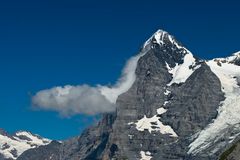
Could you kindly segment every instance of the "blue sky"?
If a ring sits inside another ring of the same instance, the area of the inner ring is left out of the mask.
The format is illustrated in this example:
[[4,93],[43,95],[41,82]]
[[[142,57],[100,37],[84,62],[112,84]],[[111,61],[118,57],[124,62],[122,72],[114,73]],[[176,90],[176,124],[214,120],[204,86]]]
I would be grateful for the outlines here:
[[81,1],[74,0],[62,1],[45,0],[37,1],[12,1],[0,1],[0,88],[0,128],[3,128],[10,132],[18,130],[28,130],[53,139],[64,139],[78,134],[85,128],[96,121],[96,117],[79,115],[69,118],[62,118],[56,112],[34,111],[31,108],[31,103],[30,96],[40,90],[66,84],[76,85],[85,83],[93,85],[100,84],[113,84],[119,76],[126,60],[137,53],[143,42],[154,32],[160,28],[165,30],[172,34],[190,50],[196,55],[202,58],[209,58],[225,56],[240,50],[239,42],[240,32],[240,18],[239,7],[240,3],[234,0],[224,1],[206,1],[208,0],[196,1],[185,0],[179,1],[175,0],[169,1],[164,0],[134,1],[99,1],[95,0]]

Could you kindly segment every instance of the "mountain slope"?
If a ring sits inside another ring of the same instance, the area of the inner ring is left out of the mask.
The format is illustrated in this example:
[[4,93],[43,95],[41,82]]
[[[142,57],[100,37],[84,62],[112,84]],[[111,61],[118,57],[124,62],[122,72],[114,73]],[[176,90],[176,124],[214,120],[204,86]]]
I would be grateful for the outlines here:
[[224,93],[225,99],[221,103],[218,109],[219,114],[217,118],[205,129],[201,132],[196,140],[191,144],[190,153],[196,153],[202,150],[210,152],[215,152],[210,149],[212,141],[216,142],[214,148],[225,146],[232,141],[239,135],[240,131],[239,127],[240,117],[239,115],[240,111],[240,88],[238,84],[238,81],[240,77],[240,66],[236,63],[240,58],[240,53],[236,53],[232,56],[224,59],[220,58],[215,59],[207,62],[211,69],[217,76],[221,82],[221,89]]
[[[239,132],[239,123],[238,112],[240,95],[239,94],[240,73],[239,64],[239,52],[228,58],[220,58],[208,61],[202,60],[197,58],[171,35],[164,31],[159,30],[145,42],[139,54],[131,59],[132,64],[131,73],[132,81],[126,84],[121,95],[115,97],[117,109],[115,113],[104,115],[102,120],[95,126],[91,127],[83,132],[81,136],[65,141],[57,146],[58,153],[56,153],[56,145],[52,145],[42,146],[41,149],[33,149],[25,151],[18,159],[24,160],[28,159],[40,160],[41,156],[33,157],[30,155],[40,155],[44,151],[45,160],[73,160],[78,159],[87,160],[104,159],[102,160],[114,159],[121,160],[126,159],[133,160],[137,159],[146,160],[186,159],[187,160],[211,160],[218,159],[222,152],[238,138]],[[102,94],[107,97],[109,96],[109,89],[103,89]],[[114,90],[115,93],[120,90]]]
[[11,135],[7,133],[3,130],[1,130],[0,133],[0,159],[15,159],[25,151],[31,148],[34,148],[42,145],[46,145],[50,143],[50,140],[49,140],[45,138],[41,138],[40,136],[29,133],[31,132],[21,131],[17,132],[12,135]]

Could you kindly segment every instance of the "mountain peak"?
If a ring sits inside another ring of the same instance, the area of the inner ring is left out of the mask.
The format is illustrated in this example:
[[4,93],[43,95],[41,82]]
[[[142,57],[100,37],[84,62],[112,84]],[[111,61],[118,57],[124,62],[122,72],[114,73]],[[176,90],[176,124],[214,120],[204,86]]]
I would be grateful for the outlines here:
[[153,37],[157,42],[158,43],[162,43],[163,42],[165,37],[169,37],[170,35],[169,36],[168,32],[164,31],[160,29],[158,30],[156,30],[158,31],[154,33]]
[[144,48],[150,44],[160,44],[158,45],[170,44],[174,45],[178,48],[183,48],[183,46],[173,37],[175,36],[173,36],[166,31],[160,29],[156,31],[144,44]]
[[151,43],[155,43],[156,45],[156,43],[160,45],[164,44],[164,41],[167,39],[172,40],[173,37],[170,35],[169,34],[169,33],[163,30],[160,29],[158,30],[144,43],[144,47],[142,48],[144,48],[150,44]]
[[230,62],[236,65],[240,66],[240,51],[235,53],[232,55],[232,62]]
[[159,29],[145,42],[142,48],[142,52],[146,52],[154,48],[161,49],[167,52],[167,54],[179,54],[180,52],[182,58],[187,54],[192,54],[191,52],[175,39],[176,38],[167,32],[163,30]]
[[13,134],[9,134],[5,131],[2,129],[0,129],[0,157],[2,156],[6,158],[7,159],[15,159],[25,151],[31,148],[34,148],[42,145],[46,145],[50,143],[51,142],[49,139],[43,138],[38,135],[36,135],[26,131],[19,131]]
[[240,57],[240,51],[237,52],[232,54],[234,56]]
[[235,53],[234,53],[230,56],[222,58],[214,58],[213,60],[218,63],[218,65],[222,66],[220,65],[223,63],[227,63],[234,64],[238,66],[240,66],[240,51]]

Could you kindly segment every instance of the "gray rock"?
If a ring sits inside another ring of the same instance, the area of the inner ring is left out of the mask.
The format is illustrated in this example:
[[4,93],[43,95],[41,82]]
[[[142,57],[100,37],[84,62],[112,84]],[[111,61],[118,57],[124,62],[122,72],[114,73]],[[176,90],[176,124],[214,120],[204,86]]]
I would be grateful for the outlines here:
[[26,151],[17,158],[19,160],[49,160],[60,159],[59,155],[60,143],[56,141],[52,141],[49,145],[45,146],[40,146],[36,148],[30,149]]

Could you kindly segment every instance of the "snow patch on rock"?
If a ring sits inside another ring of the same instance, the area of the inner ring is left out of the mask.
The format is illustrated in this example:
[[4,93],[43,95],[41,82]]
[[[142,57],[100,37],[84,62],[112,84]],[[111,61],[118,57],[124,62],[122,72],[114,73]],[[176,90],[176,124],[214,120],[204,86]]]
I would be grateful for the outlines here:
[[141,159],[139,160],[151,160],[152,158],[151,153],[149,151],[143,152],[145,151],[140,151]]
[[171,95],[171,91],[170,91],[166,89],[164,93],[164,95],[168,96],[170,93]]
[[[180,84],[178,83],[184,83],[193,72],[200,67],[200,65],[196,66],[195,66],[195,62],[196,60],[191,53],[189,53],[184,56],[184,62],[182,64],[178,64],[176,63],[175,67],[171,68],[170,67],[166,62],[166,64],[167,70],[168,68],[169,73],[171,73],[173,78],[172,78],[171,82],[166,85],[170,86],[174,83]],[[194,65],[195,67],[193,67]]]
[[178,137],[177,135],[171,127],[172,126],[166,125],[165,125],[160,121],[160,117],[157,116],[160,115],[166,112],[167,110],[163,108],[159,108],[157,111],[158,115],[154,115],[153,117],[147,118],[145,114],[144,117],[136,122],[136,128],[139,132],[140,131],[148,130],[150,134],[151,133],[154,131],[156,132],[158,131],[162,134],[169,134],[170,137]]

